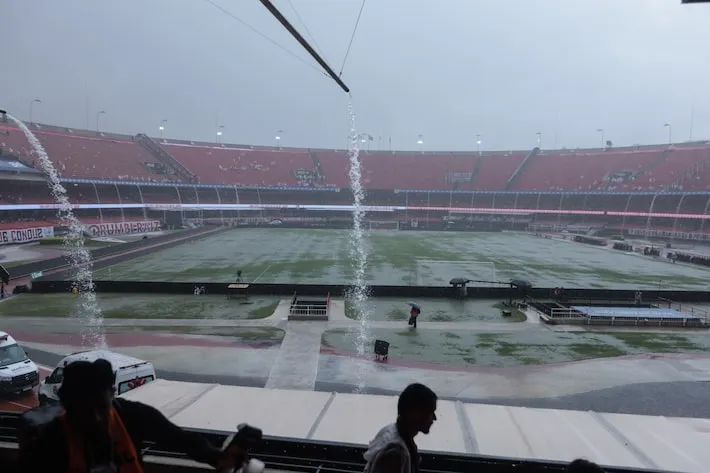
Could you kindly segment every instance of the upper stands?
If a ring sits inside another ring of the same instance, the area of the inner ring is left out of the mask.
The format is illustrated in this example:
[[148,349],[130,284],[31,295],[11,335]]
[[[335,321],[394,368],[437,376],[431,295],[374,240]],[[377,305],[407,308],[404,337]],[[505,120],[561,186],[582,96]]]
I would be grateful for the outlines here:
[[[145,163],[160,164],[149,153],[132,141],[97,136],[93,137],[52,132],[33,131],[55,164],[59,173],[63,177],[98,179],[160,181],[167,180],[165,176],[159,176],[152,172]],[[14,128],[0,127],[0,146],[7,149],[9,154],[23,158],[24,162],[37,167],[36,159],[30,153],[28,143],[21,131]]]
[[[469,153],[436,152],[362,151],[360,155],[363,187],[370,190],[406,190],[573,191],[648,191],[677,190],[700,191],[710,189],[710,142],[677,145],[587,150],[554,150]],[[63,177],[72,178],[162,182],[186,182],[185,173],[175,173],[182,166],[194,175],[188,181],[203,184],[276,186],[349,187],[349,159],[346,151],[284,149],[155,140],[154,149],[141,146],[130,137],[34,125],[34,130]],[[0,153],[17,157],[29,165],[36,164],[22,133],[12,125],[0,124]],[[159,156],[164,150],[172,157],[168,162]]]
[[311,169],[315,166],[308,152],[300,150],[255,150],[243,148],[225,147],[216,145],[210,146],[177,145],[163,144],[162,147],[194,174],[198,176],[200,183],[281,186],[307,185],[309,183],[299,182],[294,175],[294,171],[298,169]]
[[[370,189],[413,189],[422,190],[445,189],[476,190],[503,190],[510,177],[526,156],[528,152],[516,152],[508,154],[499,153],[478,155],[474,154],[391,152],[360,152],[363,186]],[[317,150],[315,154],[320,162],[326,183],[341,187],[349,187],[348,172],[349,166],[347,154],[343,151],[323,152]]]
[[710,185],[710,181],[706,180],[702,181],[695,178],[702,172],[702,168],[710,158],[710,147],[699,147],[675,148],[667,152],[667,158],[650,169],[648,173],[636,182],[635,189],[661,189],[665,186],[677,183],[682,189],[691,190],[706,190]]
[[663,149],[637,151],[613,151],[591,150],[572,152],[555,151],[539,153],[528,165],[524,172],[519,177],[513,190],[572,190],[576,191],[593,190],[618,190],[631,181],[632,177],[640,173],[650,164],[661,157]]
[[505,189],[506,184],[528,153],[529,152],[514,152],[509,154],[499,155],[487,155],[485,154],[480,157],[480,166],[471,185],[463,188],[469,190],[477,189],[486,190],[501,190]]

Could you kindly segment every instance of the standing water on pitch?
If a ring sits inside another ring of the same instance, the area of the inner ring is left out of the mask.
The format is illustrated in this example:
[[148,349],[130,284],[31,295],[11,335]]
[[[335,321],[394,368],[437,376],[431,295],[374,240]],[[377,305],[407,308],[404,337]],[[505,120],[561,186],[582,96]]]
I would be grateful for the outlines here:
[[39,166],[48,179],[53,198],[59,206],[58,215],[62,225],[67,226],[69,231],[63,238],[64,245],[69,249],[69,256],[72,269],[74,273],[73,278],[75,286],[78,290],[79,308],[77,315],[81,318],[82,326],[82,345],[100,348],[106,348],[106,342],[103,330],[103,316],[97,302],[94,287],[90,252],[86,249],[83,233],[83,227],[79,221],[74,215],[66,190],[59,180],[59,176],[53,164],[39,141],[24,123],[7,113],[8,118],[14,122],[24,133],[38,159]]
[[[349,240],[349,247],[353,270],[353,283],[348,295],[353,306],[356,319],[359,323],[356,336],[356,347],[359,358],[364,356],[371,341],[369,321],[371,310],[368,303],[368,287],[366,281],[367,262],[368,256],[363,233],[363,221],[365,214],[363,206],[364,195],[361,179],[361,164],[359,158],[359,137],[356,131],[354,110],[351,101],[348,106],[351,123],[350,138],[350,144],[348,152],[349,160],[349,175],[350,185],[353,196],[353,224]],[[365,372],[358,372],[358,391],[362,391],[366,387]],[[358,364],[359,370],[363,370],[368,365]]]

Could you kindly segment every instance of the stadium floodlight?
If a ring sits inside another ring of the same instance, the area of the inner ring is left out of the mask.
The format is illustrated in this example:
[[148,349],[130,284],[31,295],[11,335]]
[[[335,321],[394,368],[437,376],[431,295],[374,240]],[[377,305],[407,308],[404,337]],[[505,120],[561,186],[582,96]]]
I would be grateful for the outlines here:
[[599,128],[598,130],[597,128],[597,132],[601,133],[601,139],[602,147],[601,145],[602,151],[605,147],[604,133],[604,129],[603,128]]
[[166,124],[168,120],[164,119],[161,123],[159,127],[160,135],[161,135],[161,139],[163,139],[163,133],[165,129],[164,125]]
[[33,99],[30,103],[30,123],[34,123],[33,120],[33,105],[36,103],[42,104],[41,100],[37,99]]
[[224,126],[222,125],[221,124],[218,128],[216,135],[217,135],[217,143],[220,143],[221,141],[221,137],[223,133],[222,134],[222,129],[224,129]]
[[96,113],[96,129],[97,135],[99,132],[99,119],[100,115],[105,114],[107,113],[103,110]]
[[672,128],[671,124],[667,123],[666,122],[663,126],[668,128],[669,135],[668,140],[669,145],[672,144]]

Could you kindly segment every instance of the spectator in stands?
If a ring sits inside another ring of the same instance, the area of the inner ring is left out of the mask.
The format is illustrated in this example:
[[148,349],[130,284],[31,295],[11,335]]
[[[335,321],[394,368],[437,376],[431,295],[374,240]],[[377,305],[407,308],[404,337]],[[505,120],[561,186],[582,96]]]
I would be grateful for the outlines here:
[[114,399],[115,374],[110,362],[100,358],[94,362],[80,361],[72,363],[65,368],[63,381],[58,393],[64,412],[43,427],[36,438],[20,449],[20,471],[28,473],[49,472],[60,473],[111,472],[144,473],[141,453],[144,440],[150,439],[187,454],[196,461],[208,464],[220,470],[234,467],[231,448],[221,451],[210,444],[199,434],[186,431],[173,424],[156,409],[144,404],[120,398]]
[[383,427],[370,443],[368,449],[364,455],[366,462],[365,473],[418,473],[420,460],[418,450],[413,438],[420,432],[428,434],[433,423],[436,419],[437,396],[429,387],[416,383],[406,387],[399,397],[397,409],[398,413],[396,422]]
[[576,459],[569,464],[567,468],[567,473],[604,473],[604,470],[600,466],[595,463],[588,460],[582,459]]

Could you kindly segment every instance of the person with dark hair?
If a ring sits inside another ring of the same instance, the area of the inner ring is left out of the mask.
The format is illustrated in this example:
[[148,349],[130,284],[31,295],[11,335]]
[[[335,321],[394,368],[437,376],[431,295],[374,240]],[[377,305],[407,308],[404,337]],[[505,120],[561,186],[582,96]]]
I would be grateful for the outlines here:
[[44,472],[63,473],[102,473],[106,472],[143,473],[143,461],[140,453],[145,440],[151,440],[185,453],[195,461],[208,464],[220,470],[234,466],[234,452],[229,448],[222,452],[198,434],[186,431],[172,423],[161,413],[151,406],[121,398],[114,399],[115,372],[108,360],[100,359],[93,362],[77,361],[65,366],[63,381],[58,393],[63,412],[43,426],[35,439],[20,447],[20,471],[28,473]]
[[604,470],[600,466],[595,463],[588,460],[582,459],[576,459],[569,464],[567,468],[567,473],[604,473]]
[[366,462],[365,473],[418,473],[420,460],[418,450],[413,438],[420,432],[428,434],[433,423],[437,418],[435,413],[437,406],[437,395],[429,388],[423,384],[415,383],[406,387],[399,397],[397,409],[398,413],[396,422],[383,427],[370,443],[368,449],[364,455]]

